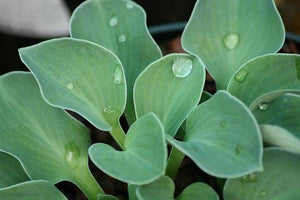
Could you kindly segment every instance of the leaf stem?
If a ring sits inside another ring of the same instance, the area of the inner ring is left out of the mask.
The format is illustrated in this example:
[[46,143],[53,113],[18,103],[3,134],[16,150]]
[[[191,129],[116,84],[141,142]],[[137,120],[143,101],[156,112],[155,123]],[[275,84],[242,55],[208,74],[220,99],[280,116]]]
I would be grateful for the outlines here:
[[76,181],[74,182],[82,191],[88,198],[90,200],[98,200],[98,194],[105,194],[103,190],[99,184],[97,182],[94,177],[91,173],[89,169],[82,169],[82,168],[78,170],[77,175],[75,179]]
[[112,131],[111,129],[110,133],[114,139],[123,151],[124,149],[125,134],[119,122],[118,122],[112,127]]
[[168,160],[166,172],[167,177],[168,176],[174,180],[175,180],[177,173],[182,162],[185,156],[185,154],[184,154],[174,147],[173,146]]

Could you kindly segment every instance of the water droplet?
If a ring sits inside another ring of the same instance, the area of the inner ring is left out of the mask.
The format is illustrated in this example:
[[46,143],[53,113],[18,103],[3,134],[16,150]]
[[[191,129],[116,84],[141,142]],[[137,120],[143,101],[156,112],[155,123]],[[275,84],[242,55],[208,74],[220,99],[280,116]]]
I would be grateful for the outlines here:
[[258,182],[258,178],[256,174],[257,173],[252,173],[250,174],[249,174],[245,176],[244,175],[241,179],[240,177],[240,182],[243,183],[254,183]]
[[103,111],[107,113],[112,113],[116,110],[110,106],[107,106],[103,108]]
[[118,20],[116,16],[117,15],[113,15],[110,19],[109,21],[109,25],[112,26],[116,26],[118,24]]
[[234,49],[237,45],[239,41],[239,36],[236,34],[228,34],[224,37],[223,41],[226,48],[230,50]]
[[79,163],[78,160],[80,156],[80,152],[78,148],[77,147],[74,142],[72,142],[68,143],[65,147],[65,152],[64,157],[69,167],[73,168],[72,169],[76,168]]
[[133,3],[131,1],[127,1],[129,2],[126,2],[126,8],[128,9],[132,9],[133,7]]
[[226,122],[221,122],[219,126],[221,128],[225,128],[226,126]]
[[122,66],[119,64],[118,63],[115,67],[113,74],[113,82],[116,84],[121,84],[123,81],[123,77]]
[[68,83],[67,85],[66,83],[66,87],[71,90],[72,88],[73,90],[74,85],[72,83]]
[[260,103],[258,106],[260,110],[265,111],[269,108],[269,104],[267,103]]
[[248,72],[244,70],[240,70],[235,76],[234,79],[238,82],[243,82],[248,74]]
[[185,58],[176,58],[173,63],[172,68],[173,73],[176,77],[181,78],[187,77],[190,73],[192,69],[193,65],[193,61],[191,59]]
[[118,39],[119,43],[124,43],[126,40],[126,36],[127,35],[124,34],[120,35]]
[[267,192],[265,191],[261,191],[260,194],[262,196],[267,196]]
[[240,154],[243,148],[241,145],[236,145],[235,150],[235,154],[238,155]]
[[223,130],[226,126],[226,122],[220,122],[219,126],[216,131],[217,134],[222,133],[224,133]]

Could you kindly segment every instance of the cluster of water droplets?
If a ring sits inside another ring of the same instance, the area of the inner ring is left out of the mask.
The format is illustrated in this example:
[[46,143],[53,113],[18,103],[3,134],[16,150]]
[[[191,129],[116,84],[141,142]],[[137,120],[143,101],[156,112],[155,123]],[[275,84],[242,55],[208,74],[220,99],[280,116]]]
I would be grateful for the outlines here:
[[[108,24],[110,25],[108,26],[115,27],[118,25],[119,21],[116,15],[114,13],[109,20]],[[125,33],[121,33],[123,34],[119,35],[118,40],[119,43],[123,43],[126,42],[127,38]],[[125,5],[126,9],[133,9],[134,7],[134,5],[132,1],[128,0]]]

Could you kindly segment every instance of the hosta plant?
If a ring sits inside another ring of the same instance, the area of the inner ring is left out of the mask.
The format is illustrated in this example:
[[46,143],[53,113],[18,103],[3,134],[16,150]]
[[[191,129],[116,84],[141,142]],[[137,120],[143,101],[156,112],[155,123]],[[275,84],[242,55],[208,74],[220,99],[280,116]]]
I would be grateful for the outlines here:
[[[220,199],[231,200],[300,200],[300,166],[300,55],[276,54],[283,44],[285,36],[283,24],[272,0],[198,0],[182,36],[182,46],[188,53],[163,55],[147,30],[145,14],[142,8],[130,0],[87,0],[75,10],[70,21],[70,37],[49,40],[33,46],[19,49],[20,57],[31,72],[12,72],[1,76],[0,81],[0,131],[0,199],[31,199],[63,200],[67,198],[55,185],[62,181],[69,181],[79,187],[89,200],[113,200],[118,199],[102,190],[102,181],[97,182],[89,170],[88,159],[104,173],[128,185],[128,199],[133,200],[216,200]],[[175,191],[174,181],[184,157],[188,157],[213,180],[217,180],[218,194],[216,184],[210,185],[210,181],[193,183],[181,191]],[[65,110],[79,114],[97,129],[108,132],[119,146],[115,148],[100,141],[91,144],[89,129]],[[218,90],[213,96],[202,90],[205,83],[205,69],[214,77]],[[126,133],[120,123],[120,117],[124,114],[129,127]]]

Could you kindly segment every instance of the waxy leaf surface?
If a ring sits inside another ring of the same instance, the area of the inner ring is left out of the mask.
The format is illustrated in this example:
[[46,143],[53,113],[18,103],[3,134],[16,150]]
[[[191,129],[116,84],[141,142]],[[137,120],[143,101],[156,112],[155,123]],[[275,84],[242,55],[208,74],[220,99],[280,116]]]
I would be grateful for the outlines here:
[[126,101],[126,84],[123,69],[118,58],[109,51],[98,45],[82,40],[67,38],[49,40],[30,47],[20,49],[20,55],[22,60],[25,64],[33,73],[40,85],[43,96],[49,104],[71,110],[77,112],[99,129],[109,131],[118,123],[118,120],[124,110]]
[[172,200],[176,199],[177,200],[197,200],[201,199],[210,200],[219,200],[218,196],[214,190],[207,185],[203,183],[198,182],[190,185],[186,188],[184,190],[177,198],[174,198],[175,186],[173,182],[170,178],[166,176],[162,176],[162,177],[155,181],[147,185],[138,186],[137,191],[137,195],[139,199],[140,200],[151,200],[155,199]]
[[146,15],[143,9],[133,1],[123,0],[87,0],[74,11],[71,20],[70,31],[72,37],[88,40],[97,43],[114,52],[120,59],[124,67],[126,77],[128,97],[127,98],[127,104],[125,112],[126,117],[130,124],[135,121],[135,115],[133,105],[133,86],[137,77],[144,69],[148,65],[162,56],[159,48],[154,41],[148,31],[146,24]]
[[134,102],[137,119],[147,113],[152,112],[156,114],[164,126],[167,134],[174,136],[182,123],[195,106],[197,105],[200,100],[205,80],[205,73],[203,65],[196,57],[185,54],[171,54],[149,65],[138,77],[134,87]]
[[252,107],[251,103],[256,103],[255,101],[261,97],[269,93],[291,91],[300,90],[300,55],[284,54],[270,54],[272,55],[267,55],[256,58],[250,61],[241,67],[231,80],[228,89],[229,92],[244,102],[247,106]]
[[67,200],[67,198],[53,185],[46,181],[28,181],[30,182],[26,182],[9,187],[1,189],[0,190],[0,199],[7,200],[38,200],[36,199],[43,200]]
[[285,94],[269,102],[260,103],[257,107],[253,112],[257,120],[261,126],[263,137],[265,142],[298,152],[300,153],[300,96],[295,94]]
[[296,200],[300,199],[300,192],[297,188],[300,184],[300,154],[295,154],[290,152],[275,148],[269,148],[264,151],[263,166],[264,164],[264,171],[262,172],[250,174],[244,177],[236,179],[231,179],[227,180],[224,190],[224,200],[241,200],[241,198],[244,200],[266,200],[270,199],[275,200]]
[[26,174],[23,168],[18,160],[12,156],[6,153],[2,152],[0,152],[0,189],[6,187],[20,183],[31,180],[30,179]]
[[209,100],[196,107],[186,120],[185,135],[184,141],[179,141],[171,137],[167,137],[168,142],[188,156],[203,170],[209,174],[218,177],[226,178],[233,177],[238,177],[254,171],[258,171],[262,170],[262,141],[257,123],[251,113],[244,104],[227,92],[223,91],[219,91]]
[[99,192],[98,185],[90,173],[88,167],[88,147],[90,144],[90,136],[87,128],[80,123],[61,109],[53,107],[47,104],[42,97],[37,83],[31,73],[17,72],[13,72],[0,77],[0,89],[1,93],[0,100],[1,111],[0,120],[0,150],[11,154],[17,157],[21,163],[29,177],[34,180],[46,180],[54,184],[64,180],[70,181],[74,183],[86,193],[92,200],[91,194],[93,190]]
[[124,151],[117,151],[109,145],[97,143],[91,146],[89,152],[91,159],[96,166],[104,172],[117,179],[128,183],[140,185],[149,183],[154,180],[163,175],[166,166],[167,152],[164,134],[164,130],[162,125],[158,119],[153,113],[149,113],[136,121],[130,128],[125,138]]
[[219,89],[226,89],[232,75],[236,72],[239,67],[247,61],[255,57],[269,53],[277,52],[281,47],[284,41],[284,29],[282,21],[278,12],[274,4],[273,0],[225,0],[198,0],[191,17],[184,31],[182,39],[182,43],[185,50],[198,56],[203,60],[209,72],[215,79]]
[[175,185],[174,184],[171,178],[170,178],[166,176],[162,176],[162,177],[149,184],[145,185],[138,186],[137,189],[136,193],[139,200],[148,200],[159,199],[170,200],[174,200]]

